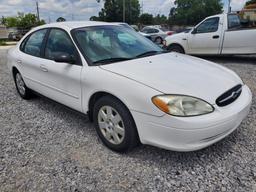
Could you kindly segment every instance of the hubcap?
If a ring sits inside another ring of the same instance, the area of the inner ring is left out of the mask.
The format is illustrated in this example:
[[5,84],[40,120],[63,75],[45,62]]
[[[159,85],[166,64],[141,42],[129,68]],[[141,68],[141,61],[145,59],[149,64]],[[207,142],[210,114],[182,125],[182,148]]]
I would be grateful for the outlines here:
[[17,73],[16,76],[16,82],[18,90],[21,95],[25,95],[25,84],[20,73]]
[[125,133],[124,124],[122,119],[119,113],[113,108],[109,106],[104,106],[99,110],[98,117],[98,122],[101,132],[106,139],[111,143],[117,145],[122,143],[124,139]]

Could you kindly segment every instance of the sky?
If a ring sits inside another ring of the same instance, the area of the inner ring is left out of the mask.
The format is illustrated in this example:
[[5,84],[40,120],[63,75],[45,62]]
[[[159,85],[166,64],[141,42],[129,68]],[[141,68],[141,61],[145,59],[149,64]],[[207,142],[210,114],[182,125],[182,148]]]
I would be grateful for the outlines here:
[[[41,19],[43,19],[47,22],[55,22],[57,18],[61,16],[68,20],[88,20],[92,16],[97,16],[99,12],[103,6],[103,3],[97,3],[96,0],[38,0],[39,4],[40,11],[40,15]],[[0,0],[0,16],[13,16],[17,15],[17,12],[31,13],[36,13],[36,0]],[[161,14],[168,15],[170,8],[174,6],[174,0],[139,0],[142,7],[143,13],[150,13],[154,15]],[[247,0],[231,0],[232,10],[236,11],[241,9]],[[227,10],[227,0],[222,0],[225,6],[225,10]]]

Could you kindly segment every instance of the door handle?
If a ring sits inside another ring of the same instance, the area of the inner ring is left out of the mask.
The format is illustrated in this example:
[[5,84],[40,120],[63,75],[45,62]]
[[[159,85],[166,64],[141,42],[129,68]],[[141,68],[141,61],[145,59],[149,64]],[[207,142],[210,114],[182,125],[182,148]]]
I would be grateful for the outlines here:
[[44,65],[40,65],[40,69],[44,72],[48,72],[48,70]]
[[221,36],[218,35],[216,35],[211,38],[216,39],[217,39]]

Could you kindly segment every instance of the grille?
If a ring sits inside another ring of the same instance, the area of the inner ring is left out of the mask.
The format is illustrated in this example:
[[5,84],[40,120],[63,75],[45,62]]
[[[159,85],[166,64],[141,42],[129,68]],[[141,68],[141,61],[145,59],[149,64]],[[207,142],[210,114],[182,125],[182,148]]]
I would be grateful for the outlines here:
[[217,98],[216,103],[218,106],[223,107],[228,105],[232,103],[236,100],[237,100],[240,95],[241,95],[242,91],[242,85],[240,84],[236,86],[226,92],[219,97]]

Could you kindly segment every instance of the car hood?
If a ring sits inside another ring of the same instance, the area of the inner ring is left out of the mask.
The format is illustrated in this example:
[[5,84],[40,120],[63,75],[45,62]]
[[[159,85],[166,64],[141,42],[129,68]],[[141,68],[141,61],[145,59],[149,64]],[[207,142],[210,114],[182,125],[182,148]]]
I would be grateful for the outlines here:
[[193,57],[176,53],[167,53],[149,57],[101,66],[102,69],[121,75],[145,85],[165,94],[177,94],[193,96],[205,100],[212,104],[215,104],[216,99],[222,94],[233,87],[238,84],[242,84],[242,80],[232,71],[226,68],[208,61]]

